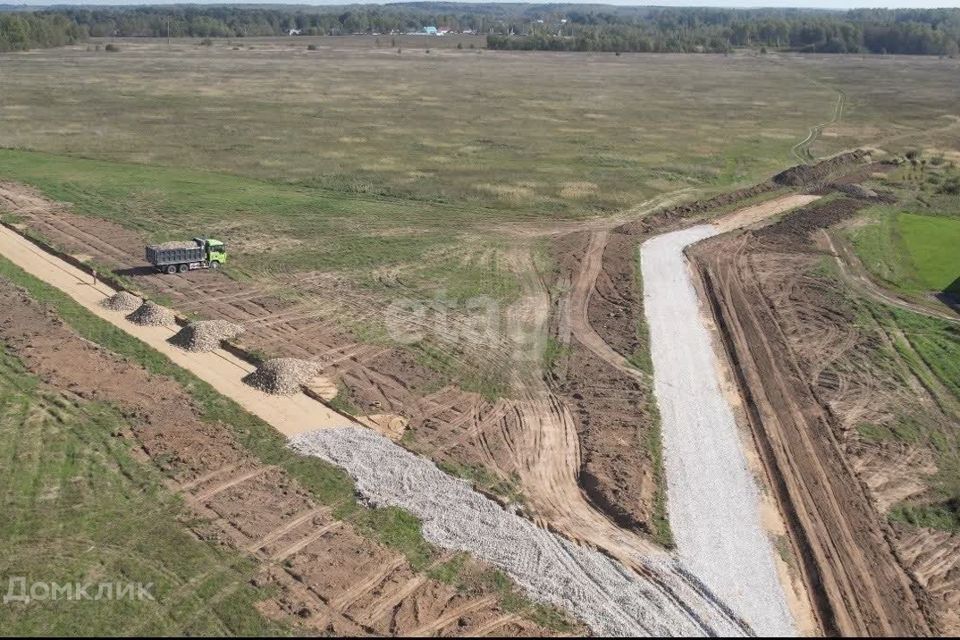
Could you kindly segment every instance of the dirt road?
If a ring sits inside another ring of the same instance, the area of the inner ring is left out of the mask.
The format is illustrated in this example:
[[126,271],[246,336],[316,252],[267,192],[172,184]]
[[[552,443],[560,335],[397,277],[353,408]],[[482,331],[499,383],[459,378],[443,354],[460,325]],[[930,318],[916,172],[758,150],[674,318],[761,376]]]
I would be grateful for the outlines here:
[[239,403],[243,407],[271,424],[282,433],[288,436],[318,428],[355,424],[354,420],[342,415],[301,393],[288,397],[279,397],[257,391],[240,380],[255,369],[252,365],[222,350],[208,353],[188,352],[173,346],[167,340],[177,332],[174,328],[137,325],[126,320],[123,313],[107,310],[99,304],[106,297],[113,295],[116,291],[101,281],[94,285],[90,275],[43,251],[27,240],[5,227],[0,226],[0,253],[29,273],[64,292],[91,312],[136,337],[212,385],[217,391]]
[[[44,394],[81,405],[92,400],[120,407],[128,418],[122,431],[112,435],[130,446],[118,446],[126,454],[162,471],[167,489],[183,497],[183,525],[197,538],[234,551],[223,555],[214,572],[187,581],[179,571],[167,571],[176,587],[164,600],[217,603],[237,585],[220,579],[218,573],[241,558],[256,567],[254,582],[268,590],[269,596],[256,604],[259,611],[292,627],[296,635],[374,636],[415,635],[428,629],[436,636],[486,635],[517,637],[550,635],[551,631],[502,606],[495,585],[465,591],[428,575],[430,567],[415,569],[401,552],[386,546],[334,515],[335,504],[321,501],[281,465],[268,465],[248,451],[229,424],[206,418],[189,393],[175,380],[149,372],[133,360],[122,358],[83,339],[55,314],[7,281],[0,279],[0,342],[44,383]],[[143,635],[155,620],[126,616],[118,630],[124,635]],[[190,614],[168,622],[171,635],[190,635],[196,616],[192,606]],[[464,576],[491,570],[469,559],[461,568]],[[453,554],[437,554],[435,563],[450,561]],[[229,636],[230,629],[220,624],[215,629]],[[98,552],[84,547],[83,553]]]
[[929,317],[960,324],[960,315],[952,310],[942,311],[926,306],[905,300],[886,291],[871,279],[859,259],[846,242],[839,238],[834,238],[828,230],[821,230],[821,237],[824,243],[834,256],[838,268],[843,279],[853,288],[883,304],[890,305]]

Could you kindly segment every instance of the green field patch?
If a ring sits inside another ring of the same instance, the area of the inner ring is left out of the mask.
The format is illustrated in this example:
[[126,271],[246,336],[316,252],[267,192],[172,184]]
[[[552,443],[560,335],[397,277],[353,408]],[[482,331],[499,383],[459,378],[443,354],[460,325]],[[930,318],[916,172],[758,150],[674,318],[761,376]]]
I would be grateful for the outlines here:
[[851,237],[856,251],[867,270],[876,277],[893,287],[907,292],[918,293],[948,290],[957,286],[956,281],[960,274],[960,219],[904,213],[895,207],[885,206],[872,210],[873,219],[870,223],[853,231]]
[[932,291],[953,291],[960,292],[960,219],[901,213],[897,219],[899,233],[914,269],[916,280],[925,288]]

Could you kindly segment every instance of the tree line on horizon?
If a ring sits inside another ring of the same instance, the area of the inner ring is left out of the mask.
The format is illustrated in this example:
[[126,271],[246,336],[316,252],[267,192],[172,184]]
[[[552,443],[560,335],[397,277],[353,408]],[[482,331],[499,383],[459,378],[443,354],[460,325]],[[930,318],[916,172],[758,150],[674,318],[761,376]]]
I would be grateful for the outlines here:
[[387,5],[297,6],[218,6],[64,7],[34,11],[0,11],[0,51],[60,46],[95,37],[165,37],[232,38],[285,35],[294,29],[305,35],[387,34],[420,31],[427,25],[487,35],[487,48],[514,50],[641,52],[728,52],[738,48],[769,49],[824,53],[876,53],[956,56],[960,51],[960,9],[884,9],[837,11],[790,9],[735,9],[635,7],[565,4],[461,4],[445,2],[417,2]]

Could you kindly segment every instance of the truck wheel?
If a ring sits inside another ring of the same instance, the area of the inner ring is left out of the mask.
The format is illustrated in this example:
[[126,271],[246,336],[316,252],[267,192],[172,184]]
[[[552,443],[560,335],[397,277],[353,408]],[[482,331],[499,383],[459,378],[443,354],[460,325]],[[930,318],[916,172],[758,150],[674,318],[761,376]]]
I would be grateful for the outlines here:
[[189,265],[185,264],[180,264],[182,265],[179,265],[178,269],[180,273],[183,273],[189,270]]
[[178,271],[176,265],[170,265],[166,267],[166,273],[170,274],[174,274]]
[[220,263],[221,262],[214,260],[210,262],[210,268],[216,270],[220,268]]

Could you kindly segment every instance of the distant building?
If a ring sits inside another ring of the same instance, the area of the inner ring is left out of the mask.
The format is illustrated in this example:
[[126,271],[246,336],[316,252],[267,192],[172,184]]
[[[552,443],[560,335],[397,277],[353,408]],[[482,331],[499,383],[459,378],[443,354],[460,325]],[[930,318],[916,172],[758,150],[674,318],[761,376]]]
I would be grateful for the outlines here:
[[301,30],[299,29],[290,29],[288,33],[289,36],[297,36],[301,35]]
[[437,35],[438,33],[437,27],[433,26],[428,26],[424,27],[424,33],[428,35]]

